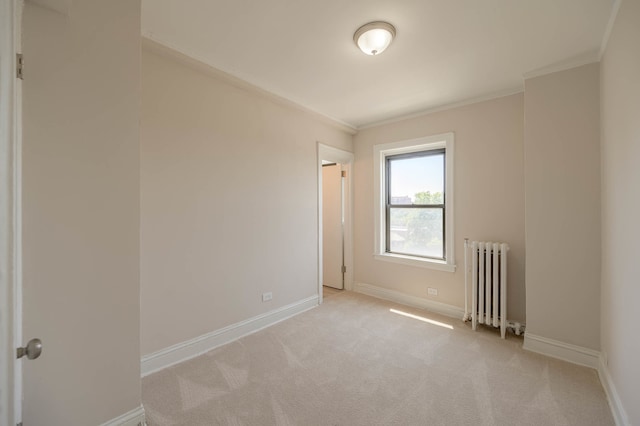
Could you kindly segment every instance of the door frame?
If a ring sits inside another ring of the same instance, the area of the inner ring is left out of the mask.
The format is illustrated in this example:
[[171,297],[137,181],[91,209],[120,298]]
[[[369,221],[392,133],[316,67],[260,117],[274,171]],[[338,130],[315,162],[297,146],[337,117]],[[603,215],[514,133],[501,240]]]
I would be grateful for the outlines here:
[[329,146],[318,141],[317,146],[318,199],[318,303],[321,304],[323,300],[323,209],[322,164],[323,160],[331,162],[338,163],[343,165],[343,169],[346,173],[344,184],[345,193],[343,197],[344,209],[344,264],[346,268],[346,272],[344,275],[344,290],[352,290],[353,284],[353,207],[353,182],[352,175],[353,171],[354,155],[353,153]]
[[21,302],[20,298],[21,256],[20,239],[21,203],[20,199],[21,189],[21,81],[16,76],[16,55],[19,51],[21,40],[21,22],[22,0],[0,0],[0,91],[3,95],[0,99],[0,282],[0,346],[4,352],[0,358],[0,424],[17,424],[21,415],[21,376],[20,363],[16,361],[15,352],[20,336]]

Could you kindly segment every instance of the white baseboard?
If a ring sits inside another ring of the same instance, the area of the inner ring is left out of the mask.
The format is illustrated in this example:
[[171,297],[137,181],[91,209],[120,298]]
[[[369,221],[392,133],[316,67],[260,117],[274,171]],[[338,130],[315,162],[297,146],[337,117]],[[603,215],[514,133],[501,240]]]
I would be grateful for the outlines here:
[[450,317],[462,320],[464,313],[464,309],[455,306],[410,295],[401,292],[363,283],[354,283],[354,291],[374,297],[423,309]]
[[631,423],[628,417],[620,399],[614,383],[611,377],[607,366],[605,364],[604,359],[601,355],[598,365],[598,375],[605,391],[616,426],[631,426]]
[[532,334],[528,332],[525,332],[523,348],[527,350],[576,364],[592,368],[597,369],[599,364],[600,352],[595,350]]
[[176,364],[198,356],[215,348],[233,341],[301,313],[318,305],[318,296],[316,295],[297,302],[223,328],[144,356],[141,360],[141,371],[142,377]]
[[101,426],[145,426],[145,412],[142,405],[120,416],[102,424]]

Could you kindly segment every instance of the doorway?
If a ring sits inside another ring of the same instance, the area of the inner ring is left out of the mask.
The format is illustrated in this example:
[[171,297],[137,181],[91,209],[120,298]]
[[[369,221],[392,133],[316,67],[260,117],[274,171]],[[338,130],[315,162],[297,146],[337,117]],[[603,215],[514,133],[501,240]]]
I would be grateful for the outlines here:
[[349,152],[318,143],[318,285],[319,303],[322,303],[325,286],[328,292],[334,289],[345,290],[351,290],[353,281],[352,203],[352,182],[351,175],[353,164],[353,154]]

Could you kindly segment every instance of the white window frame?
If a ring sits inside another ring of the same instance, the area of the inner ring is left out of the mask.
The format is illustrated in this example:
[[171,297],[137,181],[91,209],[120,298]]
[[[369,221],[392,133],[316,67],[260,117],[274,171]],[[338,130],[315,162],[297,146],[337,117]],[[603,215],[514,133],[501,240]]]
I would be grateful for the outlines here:
[[[456,267],[455,260],[454,231],[454,133],[448,133],[413,139],[376,145],[373,147],[374,175],[374,239],[375,243],[374,252],[374,259],[444,271],[455,272]],[[395,254],[386,252],[386,221],[385,207],[386,181],[386,160],[388,156],[440,149],[445,148],[445,260],[432,259],[416,256]]]

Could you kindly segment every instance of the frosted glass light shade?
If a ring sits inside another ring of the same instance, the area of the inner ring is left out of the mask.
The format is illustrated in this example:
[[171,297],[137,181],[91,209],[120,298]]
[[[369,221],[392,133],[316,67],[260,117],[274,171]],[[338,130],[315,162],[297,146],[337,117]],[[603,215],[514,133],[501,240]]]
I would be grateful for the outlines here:
[[381,53],[389,46],[396,34],[395,28],[390,24],[386,22],[372,22],[364,25],[357,30],[354,35],[354,41],[359,48],[367,55],[377,55]]

